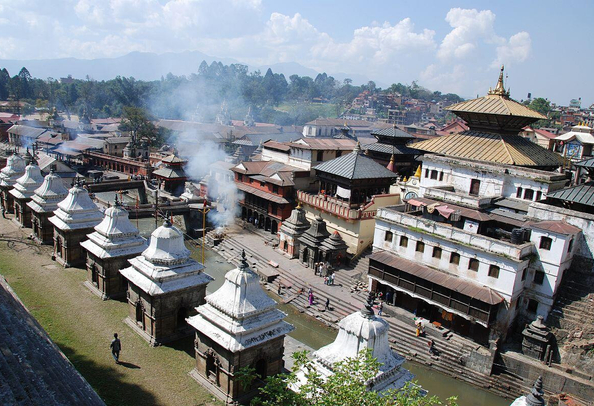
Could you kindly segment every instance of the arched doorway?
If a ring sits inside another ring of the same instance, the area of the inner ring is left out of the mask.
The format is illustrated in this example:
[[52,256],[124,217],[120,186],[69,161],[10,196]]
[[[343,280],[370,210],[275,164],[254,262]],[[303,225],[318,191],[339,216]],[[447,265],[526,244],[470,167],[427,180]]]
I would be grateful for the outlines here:
[[309,256],[309,252],[308,248],[305,248],[303,251],[303,257],[302,262],[306,264],[308,261]]
[[276,234],[278,231],[278,224],[276,220],[273,220],[271,226],[271,233]]
[[266,217],[265,222],[265,231],[269,231],[271,228],[271,219],[268,217]]
[[208,379],[218,384],[218,375],[217,370],[216,359],[213,353],[212,352],[208,352],[206,358],[206,375]]
[[288,241],[286,240],[283,241],[282,249],[284,252],[288,252]]
[[247,211],[245,207],[242,207],[242,212],[241,216],[242,220],[245,220],[247,215]]
[[248,221],[253,222],[253,213],[251,209],[248,209],[247,213],[248,219]]
[[91,272],[92,282],[95,287],[99,286],[98,285],[98,274],[97,267],[94,263],[91,267]]
[[144,321],[142,304],[140,300],[136,303],[136,322],[140,327],[141,325],[144,331]]
[[258,223],[258,228],[263,228],[264,226],[264,217],[261,213],[259,216]]
[[182,307],[178,310],[177,315],[177,324],[176,324],[178,329],[185,327],[187,324],[186,319],[188,316],[188,312],[186,308]]

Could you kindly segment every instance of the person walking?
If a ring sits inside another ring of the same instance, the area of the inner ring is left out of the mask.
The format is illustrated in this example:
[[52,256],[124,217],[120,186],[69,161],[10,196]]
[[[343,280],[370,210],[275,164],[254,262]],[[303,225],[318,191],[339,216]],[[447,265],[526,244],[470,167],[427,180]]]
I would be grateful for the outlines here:
[[277,292],[278,296],[282,295],[281,294],[281,285],[279,281]]
[[110,346],[112,353],[112,355],[114,359],[116,364],[119,364],[119,356],[121,349],[121,343],[117,333],[114,333],[114,338],[111,343]]
[[330,285],[334,285],[335,274],[333,272],[330,276]]
[[381,301],[378,306],[378,316],[381,316],[383,311],[383,304]]
[[330,300],[329,298],[326,299],[325,308],[327,310],[329,310]]
[[310,291],[309,296],[309,305],[312,306],[314,301],[314,297],[313,292]]

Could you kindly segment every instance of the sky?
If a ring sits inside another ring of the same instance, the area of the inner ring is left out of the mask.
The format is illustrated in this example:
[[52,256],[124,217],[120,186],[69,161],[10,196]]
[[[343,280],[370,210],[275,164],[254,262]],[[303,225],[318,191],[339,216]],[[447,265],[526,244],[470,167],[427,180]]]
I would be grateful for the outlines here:
[[583,108],[594,103],[594,82],[591,77],[594,55],[592,50],[594,2],[583,0],[567,2],[545,0],[537,1],[496,1],[304,0],[0,0],[0,59],[49,59],[69,57],[88,59],[121,56],[133,51],[162,53],[195,50],[217,57],[232,58],[252,66],[266,65],[283,62],[296,62],[320,72],[362,74],[384,87],[397,82],[409,84],[413,81],[429,89],[455,93],[467,98],[485,95],[489,87],[495,86],[500,66],[504,64],[512,98],[524,100],[529,92],[535,97],[544,97],[558,104],[567,105],[571,99],[581,97]]

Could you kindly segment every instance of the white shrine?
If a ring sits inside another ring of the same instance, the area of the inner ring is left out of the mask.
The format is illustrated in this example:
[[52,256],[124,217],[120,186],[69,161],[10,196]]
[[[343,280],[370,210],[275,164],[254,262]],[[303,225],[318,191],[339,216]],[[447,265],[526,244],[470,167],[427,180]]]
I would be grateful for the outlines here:
[[33,232],[33,239],[39,243],[46,244],[53,244],[54,229],[52,223],[49,222],[49,218],[58,207],[58,203],[65,199],[68,194],[68,190],[64,185],[61,178],[52,171],[45,177],[43,182],[40,187],[35,190],[30,202],[27,203],[31,211],[31,221]]
[[[390,348],[388,337],[389,323],[375,315],[372,307],[374,294],[370,293],[368,301],[363,309],[346,317],[339,322],[339,332],[334,342],[315,351],[312,355],[312,361],[317,372],[325,379],[333,373],[334,365],[348,358],[356,358],[362,350],[370,349],[374,358],[380,363],[379,371],[376,376],[366,383],[368,389],[381,392],[392,389],[397,390],[402,389],[406,383],[413,379],[413,374],[401,366],[406,360]],[[297,390],[305,383],[306,379],[304,371],[297,372],[298,380],[292,389]]]
[[[257,388],[267,376],[275,375],[283,371],[284,337],[295,328],[283,320],[286,314],[276,308],[276,302],[267,295],[259,284],[259,276],[250,269],[243,251],[240,265],[226,274],[223,286],[205,298],[206,303],[196,309],[198,314],[188,319],[188,323],[196,330],[195,350],[196,354],[196,367],[190,374],[220,399],[229,403],[245,402],[257,393]],[[236,371],[244,367],[252,367],[260,378],[245,390],[237,379]]]
[[128,266],[128,260],[141,254],[147,247],[146,240],[140,236],[137,228],[130,222],[128,213],[116,199],[116,204],[106,209],[103,221],[95,227],[95,231],[88,235],[88,239],[80,244],[87,252],[87,279],[86,286],[103,299],[123,297],[126,293],[127,283],[118,270]]
[[13,203],[13,197],[9,192],[16,182],[16,180],[24,174],[26,164],[24,159],[18,154],[15,153],[7,159],[7,164],[0,172],[0,194],[3,209],[8,213],[13,213],[14,208]]
[[94,227],[102,221],[103,217],[102,213],[89,196],[88,191],[76,183],[69,191],[65,199],[58,204],[58,208],[54,211],[54,215],[48,219],[54,226],[54,253],[56,261],[65,267],[83,265],[86,259],[86,254],[80,243],[87,238],[87,234],[92,232]]
[[167,220],[152,233],[148,247],[141,254],[129,260],[131,266],[119,271],[128,282],[128,291],[129,315],[125,322],[152,345],[159,345],[192,334],[192,329],[187,325],[186,318],[196,313],[195,308],[203,303],[206,292],[206,285],[214,279],[204,272],[204,266],[190,257],[190,251],[186,248],[182,232]]
[[31,227],[31,210],[27,203],[29,203],[36,189],[40,187],[44,180],[39,167],[33,159],[25,169],[25,174],[17,179],[13,189],[8,192],[13,196],[14,204],[14,212],[16,216],[16,219],[22,227]]

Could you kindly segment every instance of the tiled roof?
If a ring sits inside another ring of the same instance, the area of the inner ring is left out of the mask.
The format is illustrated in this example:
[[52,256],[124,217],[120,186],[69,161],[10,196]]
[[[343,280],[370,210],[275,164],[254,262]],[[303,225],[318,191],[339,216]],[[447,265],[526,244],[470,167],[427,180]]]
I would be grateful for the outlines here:
[[356,149],[353,152],[323,163],[314,167],[317,171],[327,173],[351,180],[358,179],[396,178],[397,175],[373,160],[363,155]]
[[558,221],[552,220],[551,221],[531,222],[530,227],[548,231],[560,234],[570,235],[577,234],[582,230],[575,226],[569,224],[564,221],[556,220]]
[[454,112],[478,113],[487,114],[533,118],[537,120],[544,119],[547,117],[509,98],[498,95],[487,95],[482,97],[462,102],[449,106],[444,109]]
[[391,128],[386,128],[372,131],[370,135],[375,135],[379,136],[397,138],[414,139],[415,137],[411,135],[406,132],[399,129],[395,127],[389,127]]
[[275,203],[282,204],[286,204],[290,202],[283,197],[275,194],[264,191],[248,185],[244,183],[236,182],[236,185],[238,189],[262,198],[266,200],[269,200]]
[[37,139],[42,134],[47,131],[46,129],[27,126],[25,125],[14,125],[7,129],[8,133],[14,134],[25,137]]
[[387,154],[402,155],[418,155],[422,153],[422,152],[416,149],[409,147],[405,145],[393,145],[381,143],[375,143],[364,146],[363,149]]
[[356,145],[356,141],[349,139],[323,138],[303,138],[296,141],[289,144],[289,145],[300,148],[304,149],[319,150],[333,150],[352,151]]
[[283,151],[290,151],[290,146],[285,143],[274,141],[271,140],[266,142],[263,145],[263,147],[280,150]]
[[489,133],[468,130],[458,134],[443,136],[411,144],[411,147],[424,151],[452,157],[456,157],[496,163],[523,166],[550,167],[562,165],[563,161],[561,156],[534,143],[520,136]]
[[161,162],[166,163],[185,163],[186,161],[184,159],[180,158],[174,154],[172,154],[162,159]]
[[555,199],[591,206],[594,206],[594,182],[589,182],[577,186],[565,188],[548,193],[545,197]]

